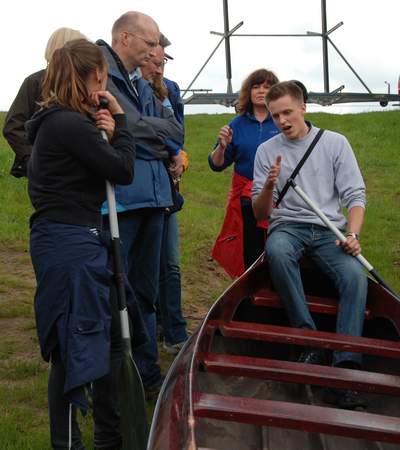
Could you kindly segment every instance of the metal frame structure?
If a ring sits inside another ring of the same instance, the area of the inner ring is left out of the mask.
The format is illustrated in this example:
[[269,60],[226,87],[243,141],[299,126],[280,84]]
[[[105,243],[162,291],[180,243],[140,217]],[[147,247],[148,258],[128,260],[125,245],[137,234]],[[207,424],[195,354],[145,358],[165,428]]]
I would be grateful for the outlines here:
[[[400,95],[390,94],[390,88],[388,84],[388,93],[373,93],[334,43],[330,37],[333,32],[344,24],[340,22],[330,29],[327,29],[327,19],[326,0],[321,0],[321,32],[316,32],[308,31],[304,34],[240,34],[235,32],[243,25],[243,21],[240,22],[230,30],[229,23],[228,0],[223,0],[224,33],[212,31],[210,33],[221,37],[218,43],[188,86],[183,92],[182,96],[185,104],[220,104],[226,106],[234,106],[238,98],[238,94],[232,92],[232,68],[230,44],[231,37],[321,37],[322,41],[323,74],[324,84],[324,92],[309,92],[308,103],[314,103],[322,105],[331,105],[335,103],[379,102],[382,107],[387,106],[390,101],[400,101]],[[225,42],[225,53],[227,86],[226,93],[214,93],[207,89],[191,89],[194,83],[222,43]],[[345,86],[343,85],[330,92],[329,80],[328,43],[330,44],[368,92],[364,93],[342,92]],[[188,92],[191,93],[190,97],[184,98]]]

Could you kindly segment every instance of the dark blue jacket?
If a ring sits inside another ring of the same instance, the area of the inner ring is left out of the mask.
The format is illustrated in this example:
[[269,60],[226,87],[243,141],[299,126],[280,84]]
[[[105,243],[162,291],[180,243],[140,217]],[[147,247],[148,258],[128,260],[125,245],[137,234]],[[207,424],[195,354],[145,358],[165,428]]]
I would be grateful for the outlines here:
[[167,88],[168,92],[168,97],[175,115],[176,119],[184,126],[184,105],[181,96],[179,85],[175,82],[164,77],[163,80]]
[[[155,97],[149,84],[142,77],[135,83],[138,93],[137,97],[124,67],[117,54],[103,41],[98,41],[109,65],[109,76],[107,88],[116,98],[127,116],[128,128],[135,138],[136,148],[135,176],[133,182],[127,186],[116,186],[117,209],[119,212],[144,208],[153,208],[168,207],[172,205],[171,184],[165,164],[171,156],[176,154],[183,145],[183,127],[175,118],[171,110],[163,107],[161,103]],[[102,213],[108,213],[106,205],[102,209]]]
[[224,157],[224,164],[221,166],[215,166],[210,155],[208,159],[211,169],[215,171],[221,171],[233,163],[235,172],[253,181],[254,160],[256,152],[259,145],[274,136],[280,132],[274,123],[269,113],[267,117],[261,124],[251,112],[245,114],[235,117],[229,124],[233,131],[232,141],[225,150]]
[[[110,327],[111,323],[110,298],[110,288],[113,276],[107,248],[109,241],[86,227],[54,222],[39,218],[33,224],[31,229],[30,246],[32,260],[38,284],[35,296],[35,316],[41,352],[44,359],[49,362],[52,351],[58,348],[66,370],[64,392],[75,405],[86,411],[87,405],[82,387],[89,383],[106,375],[110,370]],[[133,324],[133,348],[138,347],[147,341],[147,336],[133,291],[126,280],[126,288],[128,311]]]

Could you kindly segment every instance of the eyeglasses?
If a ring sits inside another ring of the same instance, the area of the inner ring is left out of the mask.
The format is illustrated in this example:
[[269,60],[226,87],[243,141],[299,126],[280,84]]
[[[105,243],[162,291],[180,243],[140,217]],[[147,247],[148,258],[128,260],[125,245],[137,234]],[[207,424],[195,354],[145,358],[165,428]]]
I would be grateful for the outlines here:
[[143,41],[146,44],[148,48],[155,48],[160,44],[157,42],[153,42],[149,41],[138,35],[134,33],[128,32],[126,31],[127,34],[137,37]]
[[167,63],[168,61],[168,58],[164,57],[163,62],[164,67]]
[[163,62],[159,62],[151,61],[154,66],[158,69],[162,69],[163,68],[165,64],[163,60]]

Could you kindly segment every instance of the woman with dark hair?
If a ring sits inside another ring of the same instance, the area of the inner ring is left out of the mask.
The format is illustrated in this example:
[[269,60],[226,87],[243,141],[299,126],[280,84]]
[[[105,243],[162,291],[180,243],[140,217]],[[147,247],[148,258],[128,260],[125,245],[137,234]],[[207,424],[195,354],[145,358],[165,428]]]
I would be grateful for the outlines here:
[[279,131],[272,120],[265,103],[265,97],[270,87],[279,81],[274,73],[265,69],[260,69],[251,73],[244,81],[241,88],[236,109],[239,114],[229,124],[222,127],[219,132],[217,144],[208,159],[211,169],[215,171],[222,171],[233,163],[234,169],[231,188],[228,197],[228,201],[224,223],[212,251],[212,256],[226,271],[232,277],[240,276],[255,260],[263,251],[265,238],[264,234],[265,224],[258,224],[253,215],[251,200],[251,194],[254,160],[257,148],[263,142],[276,135]]
[[[105,180],[120,184],[128,184],[132,181],[135,151],[132,136],[128,131],[124,113],[114,97],[105,90],[107,79],[107,64],[99,47],[83,39],[73,40],[54,52],[47,69],[43,86],[41,108],[27,124],[28,135],[33,145],[28,167],[28,192],[35,211],[31,217],[30,251],[37,281],[35,300],[35,316],[41,352],[44,359],[51,362],[48,389],[51,442],[53,449],[84,449],[75,415],[77,406],[85,412],[87,405],[85,386],[93,386],[92,392],[96,448],[109,449],[120,448],[118,409],[115,390],[116,376],[122,355],[116,300],[110,293],[112,272],[108,269],[108,253],[101,231],[101,205],[106,198]],[[100,96],[108,99],[109,109],[96,111]],[[103,139],[100,128],[106,130],[110,144]]]

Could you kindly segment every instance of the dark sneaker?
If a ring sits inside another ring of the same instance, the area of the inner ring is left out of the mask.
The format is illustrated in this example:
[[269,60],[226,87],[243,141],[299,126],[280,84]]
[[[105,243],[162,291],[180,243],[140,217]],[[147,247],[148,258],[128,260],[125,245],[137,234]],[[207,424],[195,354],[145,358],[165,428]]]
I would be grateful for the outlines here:
[[350,390],[345,390],[339,389],[329,388],[325,390],[324,400],[325,402],[332,405],[338,406],[339,408],[351,410],[365,410],[368,406],[368,401],[364,398],[362,394],[356,391]]
[[326,364],[326,360],[324,351],[319,349],[310,349],[302,352],[299,357],[297,361],[297,362],[301,363],[310,364],[320,365],[324,365]]

